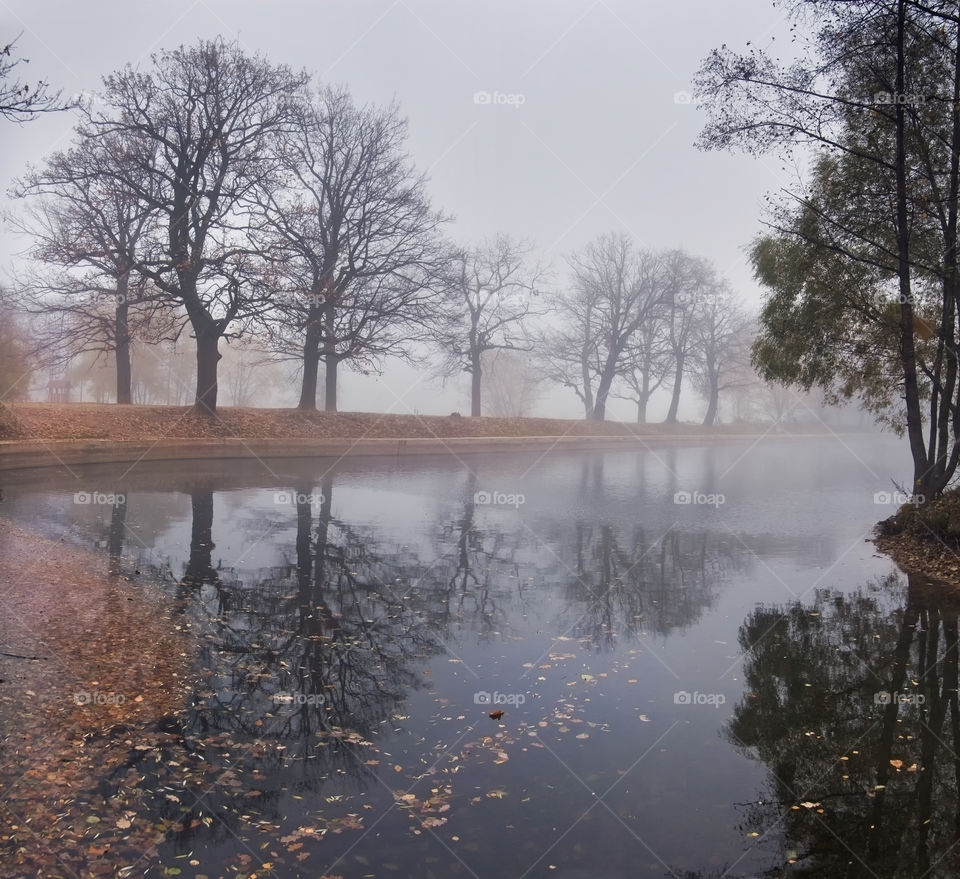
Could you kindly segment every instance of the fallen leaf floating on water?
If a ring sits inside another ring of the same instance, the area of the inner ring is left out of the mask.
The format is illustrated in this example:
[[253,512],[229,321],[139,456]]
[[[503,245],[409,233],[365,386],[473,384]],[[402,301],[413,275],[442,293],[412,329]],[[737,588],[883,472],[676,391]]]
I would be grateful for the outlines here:
[[489,718],[496,720],[500,720],[504,714],[504,710],[497,710],[489,713]]

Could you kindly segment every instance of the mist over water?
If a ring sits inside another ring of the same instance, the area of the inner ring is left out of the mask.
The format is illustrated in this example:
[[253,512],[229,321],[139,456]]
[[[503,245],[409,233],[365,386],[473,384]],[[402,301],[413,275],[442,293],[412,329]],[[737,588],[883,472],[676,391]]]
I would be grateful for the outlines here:
[[[148,764],[156,820],[190,818],[160,846],[160,862],[201,851],[199,873],[224,864],[242,867],[247,849],[280,842],[277,875],[302,876],[304,852],[312,874],[360,875],[375,870],[432,875],[705,876],[750,876],[807,859],[825,871],[854,852],[878,876],[925,875],[903,861],[922,847],[937,875],[950,875],[946,826],[957,795],[947,779],[952,735],[943,720],[956,670],[949,657],[957,602],[899,573],[866,542],[874,523],[894,510],[885,496],[907,462],[893,438],[829,437],[812,441],[783,438],[624,451],[430,458],[143,465],[122,478],[120,465],[81,470],[81,484],[121,502],[75,504],[75,482],[49,473],[7,488],[4,515],[109,554],[112,571],[173,602],[192,643],[193,695],[171,721],[181,732],[161,764]],[[930,776],[916,770],[922,748]],[[881,838],[867,825],[889,827]],[[938,795],[924,794],[928,776]]]

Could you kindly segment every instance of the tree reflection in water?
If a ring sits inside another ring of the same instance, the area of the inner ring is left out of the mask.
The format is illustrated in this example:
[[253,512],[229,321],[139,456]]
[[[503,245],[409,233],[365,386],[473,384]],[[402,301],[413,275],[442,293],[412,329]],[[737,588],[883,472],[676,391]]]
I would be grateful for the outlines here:
[[[573,651],[611,653],[649,633],[666,635],[694,624],[715,599],[727,573],[743,567],[748,555],[712,534],[675,530],[654,539],[656,529],[636,522],[590,517],[528,519],[475,504],[476,479],[465,475],[461,503],[426,524],[392,530],[337,514],[335,479],[329,474],[317,486],[307,479],[294,486],[292,506],[240,506],[236,539],[214,520],[232,500],[217,484],[195,478],[190,490],[190,545],[153,564],[161,583],[169,570],[184,572],[169,589],[181,621],[194,634],[197,685],[184,716],[170,719],[167,747],[130,758],[147,808],[169,835],[162,854],[176,857],[201,844],[228,855],[276,838],[289,840],[306,826],[334,834],[366,828],[358,801],[376,821],[395,806],[394,796],[430,773],[450,745],[454,761],[484,753],[495,732],[483,708],[461,706],[449,741],[437,724],[449,699],[436,698],[436,711],[408,718],[408,700],[431,685],[427,666],[438,657],[496,657],[523,640],[532,660],[562,634]],[[426,786],[451,779],[460,797],[457,809],[490,809],[495,821],[476,830],[494,858],[502,821],[533,822],[520,858],[531,858],[551,844],[551,826],[521,805],[481,797],[483,806],[466,802],[478,789],[442,767]],[[111,567],[122,567],[124,522],[120,512],[110,530]],[[524,757],[515,756],[510,775],[553,792],[554,774],[525,776]],[[564,725],[555,704],[534,703],[533,725],[542,717],[552,730]],[[562,716],[580,723],[581,697],[562,686]],[[378,832],[411,841],[408,817],[378,825]],[[150,549],[127,542],[138,568],[146,568]],[[240,559],[226,558],[214,541],[246,547]],[[338,850],[327,836],[323,856],[335,858]],[[255,546],[265,547],[260,568],[252,562]],[[598,779],[621,767],[596,765]],[[523,731],[495,747],[517,746]],[[596,706],[587,719],[602,721],[603,708]],[[406,853],[413,864],[421,850],[414,845]],[[122,515],[137,507],[133,492]],[[618,823],[607,830],[613,837],[623,832]]]
[[793,865],[790,874],[856,877],[954,877],[960,873],[960,717],[958,713],[957,633],[960,596],[909,575],[905,587],[898,574],[850,594],[818,589],[812,602],[756,609],[740,629],[740,643],[746,657],[746,691],[728,727],[729,741],[763,760],[769,767],[770,789],[745,808],[744,831],[760,834],[758,844],[781,846],[778,859]]
[[647,631],[662,635],[692,625],[713,602],[725,571],[742,566],[743,560],[736,557],[728,546],[712,535],[671,530],[654,541],[644,527],[637,526],[628,531],[607,523],[595,523],[579,520],[575,524],[568,574],[564,577],[566,598],[581,616],[571,631],[577,638],[589,641],[595,650],[613,649],[617,636],[629,639]]

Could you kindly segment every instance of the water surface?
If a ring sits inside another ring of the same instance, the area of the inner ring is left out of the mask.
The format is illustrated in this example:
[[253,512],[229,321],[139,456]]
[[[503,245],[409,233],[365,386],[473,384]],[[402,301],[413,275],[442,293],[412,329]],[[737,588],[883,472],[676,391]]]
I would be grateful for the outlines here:
[[191,640],[192,693],[179,714],[165,721],[178,733],[162,760],[131,757],[153,795],[142,806],[171,830],[148,864],[150,875],[189,875],[562,877],[955,876],[958,869],[957,600],[898,571],[867,542],[874,522],[894,512],[892,481],[910,473],[900,440],[849,436],[808,440],[778,438],[636,450],[410,458],[110,465],[8,478],[2,512],[20,523],[106,552],[113,572],[167,597]]

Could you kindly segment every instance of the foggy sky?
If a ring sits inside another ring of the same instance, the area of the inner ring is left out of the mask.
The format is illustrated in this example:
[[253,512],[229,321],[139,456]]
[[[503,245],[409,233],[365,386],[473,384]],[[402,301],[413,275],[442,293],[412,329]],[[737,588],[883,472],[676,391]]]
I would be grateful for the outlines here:
[[[147,64],[150,52],[221,35],[274,60],[318,72],[323,81],[348,84],[358,101],[387,102],[395,97],[410,122],[409,149],[419,168],[428,172],[433,203],[456,218],[448,233],[463,244],[501,231],[533,240],[562,272],[562,257],[604,231],[626,230],[642,247],[680,247],[711,259],[745,302],[755,308],[761,299],[742,250],[759,231],[763,195],[791,182],[777,160],[698,151],[692,146],[705,118],[696,105],[676,102],[707,52],[720,44],[788,47],[783,12],[767,0],[652,2],[645,0],[552,0],[466,3],[447,0],[323,0],[319,2],[216,0],[154,4],[97,0],[93,3],[0,0],[0,40],[7,42],[21,32],[17,55],[31,59],[20,78],[44,78],[67,95],[98,90],[101,77],[129,62]],[[447,391],[408,368],[391,364],[381,380],[343,373],[343,409],[439,412],[468,408],[467,399],[448,384]],[[0,176],[4,190],[28,163],[68,144],[73,118],[59,114],[24,125],[4,124]],[[582,417],[582,407],[570,391],[550,396],[549,414]],[[25,243],[3,229],[0,247],[4,268]],[[611,400],[611,417],[631,418],[632,405]],[[694,418],[703,407],[690,391],[682,416]],[[649,413],[656,420],[664,409],[655,400]],[[490,103],[476,103],[478,91],[491,96]]]

